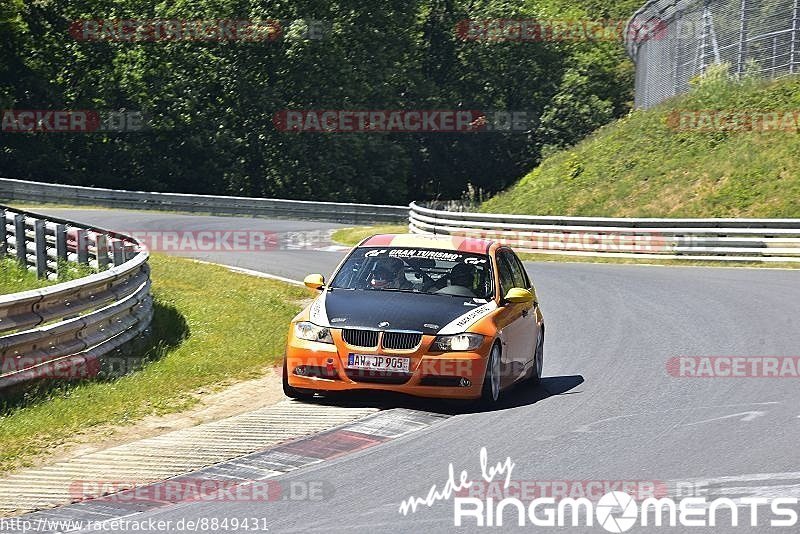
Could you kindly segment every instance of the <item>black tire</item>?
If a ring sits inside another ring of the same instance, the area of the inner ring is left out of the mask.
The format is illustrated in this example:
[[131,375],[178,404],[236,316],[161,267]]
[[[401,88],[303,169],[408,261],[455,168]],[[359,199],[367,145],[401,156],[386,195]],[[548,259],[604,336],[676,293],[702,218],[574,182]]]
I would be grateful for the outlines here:
[[308,390],[293,388],[288,382],[287,358],[284,358],[283,362],[282,379],[283,391],[286,396],[293,399],[302,400],[311,400],[314,396],[314,392]]
[[531,384],[536,385],[540,383],[542,374],[543,364],[543,356],[545,333],[544,325],[542,325],[541,332],[535,351],[534,358],[534,367],[532,370],[531,376],[529,379]]
[[487,363],[486,372],[484,378],[481,395],[479,403],[482,408],[491,408],[496,406],[501,396],[500,385],[500,378],[501,380],[500,370],[501,346],[499,342],[496,342],[491,349]]

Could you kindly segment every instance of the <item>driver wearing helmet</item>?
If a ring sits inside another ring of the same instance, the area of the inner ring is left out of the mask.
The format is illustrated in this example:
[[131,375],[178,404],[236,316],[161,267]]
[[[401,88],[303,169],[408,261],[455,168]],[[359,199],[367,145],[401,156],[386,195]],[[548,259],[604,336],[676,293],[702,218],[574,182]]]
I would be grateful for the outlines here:
[[397,258],[382,258],[376,261],[369,276],[368,285],[369,289],[413,289],[413,284],[408,281],[405,276],[405,265],[403,261]]
[[452,269],[449,275],[449,280],[451,285],[465,287],[475,293],[477,288],[476,280],[477,268],[472,265],[464,263],[457,263]]

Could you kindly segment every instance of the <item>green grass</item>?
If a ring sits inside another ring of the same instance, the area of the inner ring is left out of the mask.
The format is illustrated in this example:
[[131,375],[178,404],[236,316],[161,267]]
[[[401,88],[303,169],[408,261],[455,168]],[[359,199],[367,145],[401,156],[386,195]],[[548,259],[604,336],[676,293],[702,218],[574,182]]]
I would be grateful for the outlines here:
[[717,70],[703,80],[687,95],[673,99],[651,110],[639,111],[600,129],[575,147],[552,154],[510,189],[485,202],[480,209],[485,212],[544,215],[651,217],[800,217],[800,134],[795,131],[757,132],[720,132],[678,131],[667,122],[671,112],[686,110],[800,111],[800,77],[796,76],[769,82],[746,78],[741,82],[733,82]]
[[75,209],[98,210],[107,210],[112,208],[103,207],[103,206],[87,204],[88,205],[51,202],[38,202],[18,200],[0,198],[0,205],[4,205],[21,210],[36,212],[37,209]]
[[37,279],[36,274],[28,269],[22,268],[18,262],[13,258],[5,257],[7,258],[0,258],[0,295],[41,288],[57,283],[71,280],[92,274],[95,271],[87,266],[72,263],[60,262],[58,271],[59,273],[58,279],[54,281],[42,279]]
[[283,355],[288,323],[309,296],[308,290],[271,280],[233,273],[223,267],[198,263],[191,260],[155,255],[151,258],[153,289],[156,303],[152,339],[159,341],[145,349],[147,362],[141,369],[116,379],[88,381],[79,384],[65,385],[0,406],[0,472],[29,464],[36,455],[45,453],[53,446],[70,440],[75,434],[91,432],[96,425],[126,425],[151,414],[163,414],[185,410],[197,402],[193,392],[263,375],[266,368],[275,364]]
[[408,233],[408,225],[382,225],[380,226],[365,226],[340,229],[333,233],[332,238],[334,241],[345,245],[354,246],[364,239],[376,234]]
[[41,280],[37,279],[36,274],[26,269],[22,268],[18,262],[12,258],[0,258],[0,294],[6,294],[11,293],[44,287],[53,283],[45,280]]

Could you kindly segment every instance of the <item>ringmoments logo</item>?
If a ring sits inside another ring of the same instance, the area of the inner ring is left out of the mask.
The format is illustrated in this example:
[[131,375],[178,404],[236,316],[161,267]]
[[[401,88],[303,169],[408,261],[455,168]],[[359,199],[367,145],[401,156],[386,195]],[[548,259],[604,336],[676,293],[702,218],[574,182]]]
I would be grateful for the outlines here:
[[[453,464],[449,464],[447,480],[440,486],[433,484],[425,497],[410,496],[400,504],[399,513],[403,515],[414,513],[443,501],[452,501],[454,526],[498,527],[505,525],[544,527],[592,527],[598,525],[608,532],[617,533],[625,532],[637,525],[663,527],[706,527],[768,524],[775,527],[790,527],[798,524],[798,497],[781,497],[769,499],[763,497],[721,498],[710,500],[705,496],[689,496],[676,500],[665,495],[665,486],[661,483],[630,481],[604,485],[601,481],[577,483],[572,485],[559,483],[559,488],[574,487],[577,493],[547,495],[542,488],[552,487],[552,483],[535,485],[541,488],[524,495],[518,491],[512,497],[512,473],[516,464],[508,456],[504,461],[490,464],[486,447],[480,450],[480,479],[474,478],[464,469],[457,476]],[[468,496],[476,484],[479,488],[501,484],[502,488],[495,494],[484,492],[479,496]],[[585,491],[591,486],[596,493],[589,496],[572,497]],[[596,490],[603,487],[612,489],[597,497]]]

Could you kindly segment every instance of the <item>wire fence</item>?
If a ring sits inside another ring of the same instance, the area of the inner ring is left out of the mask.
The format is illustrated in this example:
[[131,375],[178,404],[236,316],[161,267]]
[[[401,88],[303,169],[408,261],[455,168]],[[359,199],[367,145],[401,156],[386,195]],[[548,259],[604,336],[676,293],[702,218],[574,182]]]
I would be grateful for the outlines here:
[[648,108],[672,96],[689,91],[689,81],[713,65],[726,64],[734,77],[752,73],[768,78],[772,78],[800,72],[800,0],[652,0],[639,9],[632,17],[626,32],[626,48],[636,64],[635,103],[636,108]]

